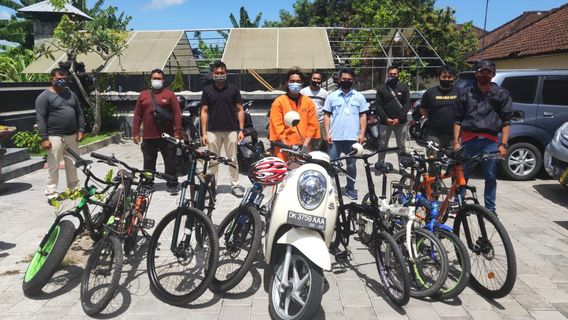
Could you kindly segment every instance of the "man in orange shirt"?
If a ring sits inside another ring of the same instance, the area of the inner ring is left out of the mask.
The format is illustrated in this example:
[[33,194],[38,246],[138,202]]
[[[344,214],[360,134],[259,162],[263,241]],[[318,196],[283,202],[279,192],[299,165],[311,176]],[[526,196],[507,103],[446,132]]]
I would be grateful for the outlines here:
[[[310,98],[299,94],[303,84],[304,75],[298,70],[293,69],[288,71],[286,76],[287,82],[286,94],[275,99],[271,107],[269,135],[271,141],[278,141],[288,145],[300,145],[305,149],[309,150],[311,139],[320,139],[320,133],[316,109],[313,102]],[[284,122],[284,115],[290,111],[297,111],[300,115],[300,122],[296,128],[288,127]],[[275,147],[274,152],[277,157],[287,161],[286,155],[281,152],[279,147]]]

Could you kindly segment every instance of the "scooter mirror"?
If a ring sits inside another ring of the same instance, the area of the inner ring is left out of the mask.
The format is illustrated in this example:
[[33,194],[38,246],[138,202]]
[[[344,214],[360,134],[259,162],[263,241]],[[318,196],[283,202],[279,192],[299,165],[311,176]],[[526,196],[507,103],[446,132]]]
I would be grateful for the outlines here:
[[355,156],[359,156],[363,154],[364,150],[363,146],[360,143],[356,143],[352,145],[351,150],[352,148],[351,154]]
[[295,111],[288,111],[284,116],[284,121],[286,125],[291,127],[295,127],[299,124],[300,120],[300,115]]

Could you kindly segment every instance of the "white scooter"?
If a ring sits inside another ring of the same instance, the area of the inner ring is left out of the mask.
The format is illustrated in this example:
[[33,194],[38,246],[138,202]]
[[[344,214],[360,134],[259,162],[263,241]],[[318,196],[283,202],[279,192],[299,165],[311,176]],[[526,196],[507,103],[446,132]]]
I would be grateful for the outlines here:
[[[335,227],[338,202],[334,181],[326,171],[331,168],[329,155],[319,151],[306,153],[285,145],[274,143],[292,158],[303,164],[297,168],[290,171],[286,178],[278,187],[269,218],[269,225],[265,240],[265,260],[273,268],[269,292],[269,312],[273,319],[312,319],[320,305],[324,287],[323,270],[331,269],[331,261],[328,249]],[[284,122],[287,126],[296,127],[301,119],[297,112],[291,111],[285,114]]]

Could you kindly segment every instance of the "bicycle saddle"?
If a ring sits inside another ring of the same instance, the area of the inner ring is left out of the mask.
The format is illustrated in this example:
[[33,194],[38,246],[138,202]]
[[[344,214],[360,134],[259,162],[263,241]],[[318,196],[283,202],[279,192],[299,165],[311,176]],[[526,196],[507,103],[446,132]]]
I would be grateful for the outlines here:
[[416,161],[412,155],[408,153],[404,152],[399,154],[399,162],[401,167],[409,168],[414,166],[416,162]]
[[394,169],[392,163],[386,162],[376,162],[374,166],[375,169],[378,174],[384,174],[392,172]]

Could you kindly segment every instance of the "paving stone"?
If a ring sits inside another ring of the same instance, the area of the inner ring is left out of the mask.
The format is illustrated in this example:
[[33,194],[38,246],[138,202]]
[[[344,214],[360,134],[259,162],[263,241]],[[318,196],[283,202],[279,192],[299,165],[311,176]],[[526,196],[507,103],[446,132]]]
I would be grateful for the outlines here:
[[376,316],[372,307],[370,306],[365,307],[348,305],[350,306],[345,306],[344,310],[345,314],[345,319],[348,320],[372,320],[376,319]]
[[564,320],[568,319],[558,311],[533,311],[532,314],[536,320]]
[[474,320],[487,320],[491,319],[492,320],[503,319],[501,315],[498,313],[492,310],[474,309],[468,309],[467,311],[472,318]]
[[433,320],[440,319],[440,317],[436,312],[433,307],[430,306],[429,308],[408,308],[407,311],[410,320],[424,320],[428,319],[429,320]]
[[468,315],[465,309],[460,306],[451,305],[447,303],[441,302],[436,302],[432,303],[432,305],[435,310],[440,317],[468,317]]
[[554,310],[553,305],[545,301],[544,298],[537,294],[533,294],[529,295],[515,295],[515,300],[521,304],[525,309],[529,311],[538,310]]
[[251,306],[241,306],[231,305],[229,306],[223,306],[221,310],[221,313],[219,317],[220,320],[228,320],[243,319],[247,319],[250,317],[251,311]]
[[545,300],[550,303],[568,303],[568,293],[567,293],[562,290],[555,288],[535,288],[535,289],[538,293],[539,294],[544,297]]

